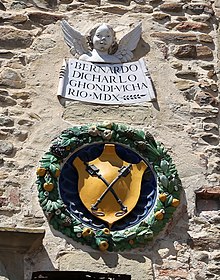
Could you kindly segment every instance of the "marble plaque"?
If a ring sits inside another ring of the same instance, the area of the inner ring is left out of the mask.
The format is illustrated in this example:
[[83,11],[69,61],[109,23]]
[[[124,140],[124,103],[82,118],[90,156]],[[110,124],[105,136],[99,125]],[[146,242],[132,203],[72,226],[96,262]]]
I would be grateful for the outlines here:
[[73,59],[70,59],[64,66],[64,70],[61,74],[59,86],[58,95],[71,100],[83,101],[86,102],[110,105],[138,103],[147,101],[151,101],[155,99],[155,95],[150,76],[143,59],[134,62],[119,64],[109,64],[93,63],[85,61]]

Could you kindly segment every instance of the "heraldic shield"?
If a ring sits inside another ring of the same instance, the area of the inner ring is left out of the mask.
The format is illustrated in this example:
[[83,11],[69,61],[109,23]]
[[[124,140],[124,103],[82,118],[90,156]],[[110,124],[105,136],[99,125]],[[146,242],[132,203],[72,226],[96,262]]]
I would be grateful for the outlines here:
[[140,195],[142,178],[144,173],[148,166],[143,160],[136,164],[132,164],[122,160],[116,153],[114,144],[105,144],[102,154],[97,158],[89,162],[83,162],[78,156],[74,159],[73,164],[78,173],[78,190],[80,199],[86,208],[96,217],[108,223],[108,224],[111,229],[112,224],[125,216],[133,210],[137,203]]

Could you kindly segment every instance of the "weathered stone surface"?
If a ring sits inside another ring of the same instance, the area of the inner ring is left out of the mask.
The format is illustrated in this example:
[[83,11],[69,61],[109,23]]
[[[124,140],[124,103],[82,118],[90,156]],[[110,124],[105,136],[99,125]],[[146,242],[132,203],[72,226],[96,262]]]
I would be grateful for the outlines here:
[[[115,6],[103,6],[103,7],[101,6],[96,9],[99,10],[100,10],[104,12],[108,12],[114,14],[120,14],[122,15],[128,12],[129,8],[126,6],[119,6],[113,5]],[[134,9],[136,8],[135,6]]]
[[214,69],[214,65],[211,63],[205,62],[201,62],[200,67],[205,70],[213,70]]
[[28,16],[31,21],[36,24],[48,25],[53,23],[59,20],[63,19],[63,15],[50,13],[42,12],[32,12],[28,13]]
[[191,106],[190,110],[190,114],[191,114],[195,116],[206,117],[212,115],[210,116],[214,116],[218,114],[219,113],[219,109],[215,107],[211,106],[206,106],[200,107],[197,103],[196,105],[194,104],[195,105]]
[[[1,195],[0,200],[0,207],[5,206],[9,205],[7,204],[9,203],[7,198],[6,197],[2,197]],[[5,279],[7,280],[6,277]],[[1,278],[0,277],[0,279],[1,279]]]
[[211,58],[213,57],[213,53],[211,49],[207,46],[198,46],[196,47],[197,57],[200,58]]
[[180,277],[182,279],[187,279],[189,275],[189,273],[187,269],[183,270],[185,269],[179,269],[181,268],[175,269],[170,269],[166,268],[168,269],[160,269],[159,272],[159,276],[166,277],[170,277],[168,278],[173,277],[171,278],[176,277]]
[[172,21],[174,22],[169,22],[165,24],[165,27],[168,29],[172,29],[178,25],[180,23],[177,21]]
[[[123,5],[129,5],[131,1],[132,0],[109,0],[110,3],[115,4],[123,4],[121,5],[125,4]],[[142,4],[144,3],[139,3]],[[96,4],[98,4],[97,2]]]
[[17,140],[22,142],[26,140],[28,136],[28,132],[26,131],[15,130],[13,134],[17,139]]
[[202,42],[209,43],[213,43],[213,39],[212,36],[211,36],[207,34],[199,34],[198,36],[198,40]]
[[209,105],[209,104],[213,105],[217,105],[218,103],[217,99],[211,94],[208,92],[201,91],[197,92],[197,93],[195,97],[195,100],[200,106],[205,105]]
[[180,81],[176,81],[175,83],[177,88],[182,91],[185,90],[186,90],[194,86],[195,84],[195,83],[191,81],[181,80]]
[[29,3],[25,3],[24,1],[13,1],[11,4],[11,9],[19,10],[27,8],[33,6],[33,5]]
[[171,63],[171,67],[175,69],[181,70],[183,65],[183,64],[177,61],[175,61]]
[[189,3],[191,4],[187,4],[183,7],[185,8],[187,12],[190,12],[194,14],[202,14],[203,12],[209,14],[211,14],[211,16],[214,12],[211,5],[208,5],[204,3]]
[[14,55],[15,54],[9,51],[4,50],[0,50],[0,57],[3,59],[11,59]]
[[56,42],[49,36],[46,37],[45,35],[45,37],[41,37],[36,39],[36,42],[35,40],[32,46],[33,49],[37,51],[42,52],[48,49],[54,48],[56,44]]
[[135,0],[134,2],[138,4],[144,5],[145,3],[146,5],[146,0]]
[[176,73],[176,75],[178,78],[185,79],[196,78],[198,76],[198,72],[194,71],[187,70],[189,71],[180,71]]
[[213,57],[213,53],[212,51],[209,47],[205,46],[186,45],[181,45],[183,46],[179,46],[174,52],[175,57],[180,58],[194,58],[192,59],[198,58],[202,59],[203,58],[209,58]]
[[188,33],[164,32],[153,32],[152,34],[151,32],[151,37],[155,37],[165,41],[173,41],[175,44],[175,41],[187,42],[192,41],[204,42],[211,43],[213,42],[213,38],[209,35],[205,34],[198,34],[198,35],[194,33]]
[[0,93],[0,103],[1,107],[13,106],[17,104],[17,102],[11,98],[7,96],[3,95]]
[[192,22],[185,22],[187,21],[180,23],[176,26],[176,29],[179,31],[192,31],[190,30],[197,31],[205,31],[209,29],[209,28],[208,24],[204,23],[202,23],[196,22],[198,23]]
[[25,87],[25,83],[22,79],[20,75],[15,71],[9,68],[4,68],[0,73],[0,85],[12,88],[16,88],[18,89],[23,88]]
[[0,3],[0,10],[6,11],[6,7],[5,6],[2,2],[1,0]]
[[72,0],[60,0],[59,3],[62,4],[70,4],[74,1]]
[[132,10],[132,12],[143,13],[152,13],[153,11],[153,7],[149,5],[146,5],[142,6],[138,5],[130,10]]
[[197,56],[196,46],[195,45],[191,45],[187,44],[188,45],[183,45],[178,47],[176,50],[175,52],[174,50],[174,55],[178,58],[196,58]]
[[216,76],[216,72],[214,70],[210,70],[209,72],[208,70],[207,76],[210,80],[211,79]]
[[198,22],[205,22],[209,21],[209,20],[211,17],[211,15],[207,14],[204,14],[200,15],[192,15],[192,20]]
[[14,124],[14,120],[12,118],[5,116],[0,116],[0,126],[13,126]]
[[31,35],[28,31],[19,30],[11,27],[0,27],[0,48],[12,49],[15,48],[25,48],[29,47],[32,43],[33,39]]
[[183,16],[177,16],[176,19],[178,21],[187,21],[187,17]]
[[[99,258],[100,254],[96,252],[94,252],[90,255],[85,252],[79,251],[74,251],[70,253],[67,252],[58,257],[60,271],[67,271],[72,270],[73,265],[75,270],[79,270],[97,272],[101,272],[105,273],[109,272],[114,273],[118,273],[131,275],[132,280],[140,280],[138,279],[152,280],[154,279],[153,275],[152,266],[151,260],[145,257],[140,255],[142,262],[138,262],[133,254],[128,254],[124,253],[123,256],[119,254],[119,255],[113,253],[105,255],[105,261],[102,259],[100,259],[99,266],[96,266],[96,259]],[[90,266],[87,266],[89,262]],[[106,264],[107,261],[108,267]],[[82,264],[82,260],[84,260]],[[136,269],[133,268],[136,267]]]
[[19,125],[32,126],[34,122],[30,120],[26,119],[20,119],[18,122]]
[[158,20],[169,19],[170,19],[170,15],[165,13],[158,12],[154,12],[156,13],[152,13],[154,14],[152,15],[154,19]]
[[176,3],[172,2],[174,3],[165,3],[159,6],[162,11],[167,12],[175,12],[175,13],[183,11],[182,10],[182,6],[184,6],[180,3]]
[[30,94],[29,92],[21,91],[17,91],[12,93],[11,94],[10,96],[14,99],[19,99],[26,100],[30,98]]
[[[100,6],[101,0],[89,0],[87,1],[83,0],[79,0],[79,2],[85,3],[89,5],[96,5]],[[122,1],[124,0],[121,0],[121,3],[120,0],[119,1],[119,2],[117,3],[122,4]],[[73,8],[74,5],[75,4],[71,5]],[[127,2],[126,0],[125,3]]]
[[9,22],[13,24],[13,23],[17,24],[15,23],[23,23],[27,21],[28,19],[27,15],[21,14],[4,14],[0,16],[0,22]]
[[0,154],[11,155],[13,153],[14,149],[14,148],[13,144],[7,141],[0,140]]

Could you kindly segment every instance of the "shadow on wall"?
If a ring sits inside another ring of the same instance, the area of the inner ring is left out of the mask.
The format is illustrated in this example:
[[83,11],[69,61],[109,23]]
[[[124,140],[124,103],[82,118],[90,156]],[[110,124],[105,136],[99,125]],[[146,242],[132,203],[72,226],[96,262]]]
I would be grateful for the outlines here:
[[[41,246],[38,250],[25,256],[24,265],[24,271],[26,272],[25,279],[31,279],[33,270],[34,271],[56,271],[56,269],[53,264],[51,260],[51,257],[47,254],[49,253],[45,250],[44,246]],[[17,280],[19,279],[14,279]]]
[[163,262],[163,258],[169,258],[170,255],[175,260],[178,250],[175,245],[178,245],[179,249],[183,246],[191,247],[190,246],[192,243],[191,238],[188,233],[189,228],[188,223],[189,223],[187,211],[187,203],[184,191],[183,189],[181,197],[181,203],[177,209],[170,222],[166,227],[159,235],[154,238],[155,239],[143,248],[139,249],[135,249],[130,251],[116,253],[106,254],[97,254],[89,253],[91,257],[97,259],[101,257],[105,263],[109,268],[114,268],[118,266],[119,254],[126,259],[137,261],[139,263],[145,263],[147,258],[151,260],[153,266],[154,264],[161,265]]
[[[153,241],[149,242],[145,247],[131,250],[132,251],[118,252],[119,253],[113,252],[109,253],[109,252],[104,253],[96,251],[92,251],[90,247],[82,245],[71,240],[60,233],[56,231],[51,227],[51,231],[55,235],[66,239],[68,243],[72,244],[76,250],[82,251],[88,253],[93,260],[94,260],[93,264],[94,272],[97,267],[95,267],[97,261],[102,259],[103,263],[110,269],[118,268],[120,270],[123,265],[126,265],[126,259],[134,261],[133,265],[138,264],[146,264],[146,257],[151,263],[151,270],[153,265],[159,265],[163,264],[163,260],[171,258],[173,260],[177,260],[178,251],[184,249],[182,248],[188,249],[192,243],[191,239],[187,232],[188,230],[188,223],[187,204],[185,194],[182,190],[181,203],[178,207],[173,216],[170,222],[160,234],[155,237]],[[67,254],[71,253],[71,251],[61,251],[56,258],[63,257]],[[80,265],[86,267],[87,263],[80,263],[76,265],[76,271]],[[120,256],[125,259],[125,263],[122,265],[120,260]],[[110,272],[115,272],[115,270],[110,270]]]

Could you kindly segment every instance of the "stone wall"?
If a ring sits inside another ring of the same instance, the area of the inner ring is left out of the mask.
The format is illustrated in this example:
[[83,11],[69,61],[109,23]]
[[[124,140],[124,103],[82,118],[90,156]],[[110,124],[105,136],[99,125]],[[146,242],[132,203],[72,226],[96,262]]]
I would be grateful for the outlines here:
[[[34,252],[26,255],[25,262],[25,280],[30,280],[32,271],[43,270],[83,270],[131,274],[133,279],[155,279],[159,280],[178,279],[219,279],[220,271],[220,213],[218,201],[220,196],[220,170],[218,77],[219,73],[218,46],[218,29],[220,10],[220,1],[202,1],[118,0],[104,1],[94,0],[83,1],[61,0],[17,0],[0,0],[0,98],[1,108],[0,121],[1,125],[0,136],[0,176],[1,180],[0,193],[0,227],[36,228],[42,227],[46,229],[43,246]],[[48,226],[47,222],[39,205],[35,183],[36,177],[35,172],[39,160],[48,148],[52,139],[66,128],[74,125],[106,120],[125,123],[137,127],[147,129],[167,147],[178,169],[184,190],[182,202],[169,226],[156,240],[143,249],[119,253],[98,253],[89,248],[70,241]],[[119,39],[135,23],[142,21],[143,29],[142,38],[135,53],[135,59],[144,54],[157,94],[157,102],[126,106],[103,106],[72,102],[63,107],[59,103],[56,96],[59,72],[64,57],[70,57],[69,51],[63,40],[60,25],[61,18],[66,19],[77,29],[84,33],[96,23],[105,22],[110,23],[117,32]]]

